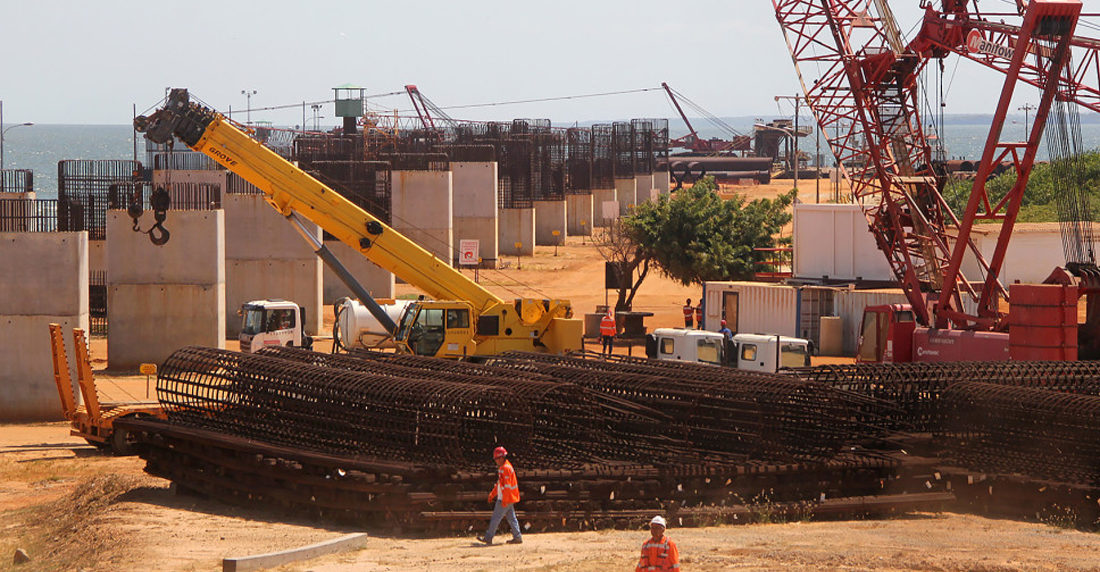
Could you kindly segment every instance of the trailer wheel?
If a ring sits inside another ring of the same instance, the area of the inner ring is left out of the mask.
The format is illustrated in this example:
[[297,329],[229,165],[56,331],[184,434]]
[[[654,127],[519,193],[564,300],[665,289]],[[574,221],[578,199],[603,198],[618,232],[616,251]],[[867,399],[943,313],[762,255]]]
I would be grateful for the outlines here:
[[134,442],[129,432],[124,429],[115,429],[110,438],[110,446],[113,453],[118,456],[128,456],[134,454]]

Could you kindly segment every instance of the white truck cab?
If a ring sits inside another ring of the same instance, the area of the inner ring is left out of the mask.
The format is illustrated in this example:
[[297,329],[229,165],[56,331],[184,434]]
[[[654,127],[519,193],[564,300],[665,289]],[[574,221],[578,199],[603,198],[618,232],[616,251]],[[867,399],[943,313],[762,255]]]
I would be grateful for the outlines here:
[[784,367],[801,367],[810,365],[809,342],[805,339],[774,335],[738,333],[728,340],[722,333],[700,330],[670,328],[659,328],[647,336],[646,353],[649,358],[693,362],[724,366],[750,371],[775,372]]
[[243,304],[240,312],[243,321],[239,340],[241,353],[252,353],[264,347],[273,346],[290,346],[311,349],[313,340],[304,331],[304,308],[293,302],[282,300],[255,300]]

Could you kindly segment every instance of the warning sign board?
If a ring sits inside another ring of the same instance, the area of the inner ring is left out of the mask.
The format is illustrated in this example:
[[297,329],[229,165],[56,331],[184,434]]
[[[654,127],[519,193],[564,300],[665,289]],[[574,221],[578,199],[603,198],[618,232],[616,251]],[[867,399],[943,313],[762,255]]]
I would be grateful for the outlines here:
[[465,266],[477,266],[480,260],[479,253],[479,240],[475,239],[461,239],[459,242],[460,257],[459,258],[459,264]]

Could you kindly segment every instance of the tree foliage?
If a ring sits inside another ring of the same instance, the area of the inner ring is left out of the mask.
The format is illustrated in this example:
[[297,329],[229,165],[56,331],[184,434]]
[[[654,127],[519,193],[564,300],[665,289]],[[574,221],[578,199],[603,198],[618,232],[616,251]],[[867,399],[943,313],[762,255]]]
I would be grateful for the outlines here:
[[680,190],[672,197],[662,196],[657,200],[638,205],[633,213],[621,219],[625,233],[664,274],[686,285],[711,280],[739,280],[752,278],[759,262],[768,257],[753,249],[775,247],[780,229],[791,220],[790,208],[795,195],[793,190],[772,200],[764,199],[749,201],[739,195],[724,201],[717,193],[717,186],[712,177],[705,177],[689,188]]
[[593,243],[604,259],[613,264],[619,278],[618,282],[616,302],[614,306],[616,310],[629,309],[638,290],[649,272],[651,259],[646,250],[633,241],[627,232],[623,223],[624,219],[613,219],[607,229],[593,235]]

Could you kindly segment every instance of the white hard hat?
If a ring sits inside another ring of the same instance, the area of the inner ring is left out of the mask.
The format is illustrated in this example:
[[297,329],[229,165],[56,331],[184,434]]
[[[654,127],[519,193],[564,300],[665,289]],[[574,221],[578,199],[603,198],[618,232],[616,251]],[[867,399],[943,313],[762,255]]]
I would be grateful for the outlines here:
[[654,517],[650,522],[651,525],[656,524],[666,528],[666,520],[661,516],[659,515]]

